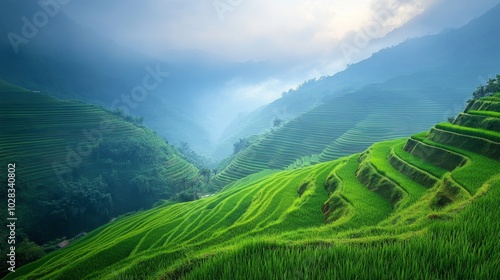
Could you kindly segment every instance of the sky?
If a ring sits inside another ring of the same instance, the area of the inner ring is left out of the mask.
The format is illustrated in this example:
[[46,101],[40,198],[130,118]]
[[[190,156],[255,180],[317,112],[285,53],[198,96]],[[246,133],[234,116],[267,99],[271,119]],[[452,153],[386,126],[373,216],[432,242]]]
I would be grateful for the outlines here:
[[[275,1],[259,0],[191,0],[101,1],[90,0],[67,4],[67,12],[80,22],[95,29],[122,44],[133,45],[145,52],[160,55],[168,49],[199,49],[228,60],[237,61],[278,59],[315,60],[325,58],[334,51],[336,45],[350,33],[363,30],[368,24],[380,28],[373,36],[381,37],[396,27],[400,26],[438,0],[360,0],[356,1],[298,0],[279,0]],[[377,16],[381,14],[385,15],[381,21]]]
[[[134,47],[144,52],[160,56],[170,49],[195,49],[205,51],[221,58],[236,61],[279,59],[310,60],[323,62],[332,59],[332,55],[338,52],[339,43],[362,32],[370,39],[378,38],[403,25],[423,12],[441,2],[451,4],[441,7],[443,15],[437,16],[426,23],[431,28],[442,28],[440,20],[451,11],[462,16],[456,17],[458,21],[469,20],[492,7],[499,0],[482,0],[478,1],[458,0],[361,0],[354,1],[310,0],[166,0],[89,0],[85,1],[73,1],[66,5],[66,12],[83,25],[90,27],[122,44]],[[446,20],[453,26],[453,17]]]
[[119,44],[159,59],[170,59],[171,50],[197,50],[218,61],[242,62],[251,61],[271,61],[283,65],[274,75],[254,84],[239,84],[230,78],[217,90],[222,93],[217,97],[226,103],[215,107],[218,111],[227,110],[219,119],[230,119],[243,110],[249,111],[279,98],[283,92],[309,79],[333,74],[344,69],[347,65],[369,57],[373,53],[382,48],[394,45],[411,37],[441,32],[443,29],[461,26],[498,4],[500,0],[359,0],[355,1],[337,0],[134,0],[93,0],[71,1],[63,7],[64,12],[83,26],[92,29]]

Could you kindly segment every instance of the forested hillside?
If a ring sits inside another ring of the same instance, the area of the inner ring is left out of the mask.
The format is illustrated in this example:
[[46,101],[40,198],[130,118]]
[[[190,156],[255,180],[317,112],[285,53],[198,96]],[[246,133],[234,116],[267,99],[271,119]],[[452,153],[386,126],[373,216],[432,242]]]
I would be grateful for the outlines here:
[[[182,159],[178,152],[151,130],[141,125],[141,119],[131,117],[119,112],[111,112],[95,106],[73,101],[62,101],[39,92],[32,92],[25,89],[0,82],[0,117],[1,129],[0,156],[5,167],[9,163],[16,163],[18,188],[17,203],[25,206],[19,207],[17,215],[22,222],[22,231],[32,240],[40,244],[58,237],[72,237],[80,232],[88,231],[123,213],[150,207],[159,199],[167,199],[185,190],[191,191],[190,183],[197,175],[197,169]],[[1,193],[5,195],[7,190],[3,188]],[[0,175],[5,180],[6,173]]]

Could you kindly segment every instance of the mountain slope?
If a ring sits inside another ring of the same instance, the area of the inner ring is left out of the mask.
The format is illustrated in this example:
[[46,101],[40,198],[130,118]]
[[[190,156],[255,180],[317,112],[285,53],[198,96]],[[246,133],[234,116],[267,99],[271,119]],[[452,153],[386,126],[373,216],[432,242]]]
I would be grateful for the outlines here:
[[[183,141],[189,142],[191,147],[204,151],[211,147],[211,139],[208,131],[194,113],[189,111],[181,98],[192,91],[196,92],[199,88],[182,89],[180,85],[192,85],[187,82],[194,77],[188,68],[184,69],[161,60],[149,57],[124,48],[90,30],[80,26],[65,14],[63,3],[53,17],[49,17],[47,24],[37,30],[26,44],[20,44],[16,53],[11,43],[10,34],[14,33],[22,37],[26,24],[21,18],[25,17],[32,22],[33,15],[44,11],[42,2],[24,0],[16,1],[6,0],[0,3],[0,62],[0,79],[30,89],[48,93],[62,99],[75,99],[89,103],[96,104],[112,109],[120,109],[136,117],[144,117],[145,123],[173,143],[178,144]],[[146,95],[140,93],[138,98],[134,98],[134,88],[144,85],[145,79],[149,84]],[[151,79],[152,72],[162,76]]]
[[436,119],[441,119],[446,108],[441,99],[446,99],[432,91],[424,91],[405,89],[400,89],[396,84],[400,81],[395,81],[389,90],[376,86],[367,87],[360,91],[332,99],[287,123],[275,132],[269,133],[262,139],[237,155],[233,161],[213,178],[211,182],[214,187],[219,188],[236,180],[265,169],[284,169],[305,157],[313,157],[320,161],[326,161],[331,160],[362,151],[375,142],[398,137],[404,137],[423,130],[434,124]]
[[215,196],[192,202],[160,207],[120,219],[89,234],[74,244],[20,269],[5,279],[82,278],[117,279],[126,277],[136,279],[158,278],[217,279],[266,279],[278,276],[322,279],[358,277],[362,278],[391,277],[419,279],[438,278],[498,278],[500,272],[495,261],[499,256],[497,237],[499,213],[497,203],[500,192],[500,131],[497,127],[472,125],[474,118],[467,115],[487,115],[490,123],[500,121],[500,93],[493,97],[475,101],[455,124],[440,124],[427,133],[416,135],[409,139],[400,139],[377,143],[363,153],[301,169],[278,172],[249,182],[231,185]]
[[[197,174],[197,169],[183,160],[175,150],[153,132],[127,117],[117,115],[98,107],[74,101],[65,101],[0,82],[0,155],[3,166],[15,162],[18,193],[18,218],[23,221],[23,229],[33,241],[44,242],[62,236],[72,236],[100,225],[117,215],[151,206],[156,200],[170,196],[181,190],[177,182],[185,178],[194,178]],[[5,180],[5,173],[0,176]],[[7,192],[5,187],[1,193]]]
[[[393,47],[384,49],[374,54],[368,59],[349,66],[345,70],[334,75],[306,82],[295,90],[291,90],[280,99],[260,109],[258,113],[251,114],[246,118],[237,121],[227,130],[216,151],[216,156],[220,157],[229,155],[233,144],[239,139],[268,130],[272,125],[273,119],[277,117],[288,121],[296,117],[327,100],[355,91],[365,91],[364,87],[375,84],[380,90],[393,91],[400,89],[413,89],[418,93],[417,89],[438,95],[446,94],[447,99],[443,102],[444,112],[449,111],[454,114],[458,112],[471,91],[478,85],[485,82],[492,74],[500,72],[496,61],[500,60],[500,52],[497,47],[500,42],[500,36],[497,31],[500,27],[500,23],[497,19],[500,14],[499,4],[485,14],[462,27],[435,35],[412,39]],[[438,116],[433,122],[443,121],[444,117]],[[393,80],[400,80],[396,85]],[[418,131],[412,131],[409,135]]]

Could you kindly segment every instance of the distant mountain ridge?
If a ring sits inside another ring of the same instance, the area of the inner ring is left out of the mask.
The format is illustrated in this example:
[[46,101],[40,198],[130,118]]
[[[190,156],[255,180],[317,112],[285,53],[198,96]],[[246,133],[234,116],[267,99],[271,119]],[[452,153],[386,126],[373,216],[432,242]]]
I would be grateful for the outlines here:
[[[127,110],[135,117],[143,116],[146,124],[177,146],[182,142],[187,142],[194,151],[208,155],[215,145],[212,133],[212,127],[218,125],[206,117],[208,109],[213,110],[207,103],[199,104],[201,94],[209,102],[212,96],[219,96],[217,90],[226,80],[235,77],[244,77],[246,84],[264,79],[282,67],[263,62],[230,63],[224,62],[217,63],[205,57],[203,53],[192,51],[166,53],[166,59],[149,57],[121,46],[91,30],[84,28],[60,11],[49,17],[46,24],[39,28],[34,25],[33,16],[38,13],[46,13],[39,1],[21,0],[4,0],[0,5],[0,79],[31,89],[39,90],[63,99],[75,99],[112,108],[115,101],[121,101],[132,93],[137,86],[141,86],[149,73],[147,68],[158,69],[162,72],[168,72],[169,76],[148,92],[147,98],[128,106]],[[29,35],[28,42],[19,44],[17,54],[11,43],[12,34],[23,37],[23,29],[32,24],[37,31]],[[173,62],[168,62],[169,57]]]
[[[286,120],[291,120],[317,105],[323,103],[327,100],[352,92],[362,92],[370,89],[367,85],[374,85],[380,89],[393,90],[395,80],[400,80],[397,84],[397,88],[405,88],[429,90],[441,95],[449,95],[439,102],[444,105],[443,112],[454,113],[458,112],[466,99],[469,92],[492,76],[500,70],[496,61],[500,61],[500,52],[497,46],[500,42],[500,36],[497,31],[500,27],[500,23],[497,19],[500,14],[499,4],[485,14],[462,27],[435,35],[411,39],[397,46],[384,49],[374,54],[370,58],[350,66],[345,70],[334,75],[306,82],[296,90],[291,90],[281,98],[242,119],[237,120],[229,127],[215,152],[215,158],[230,155],[232,144],[242,138],[265,131],[271,128],[273,119],[277,117]],[[437,122],[442,120],[447,116],[442,116]]]

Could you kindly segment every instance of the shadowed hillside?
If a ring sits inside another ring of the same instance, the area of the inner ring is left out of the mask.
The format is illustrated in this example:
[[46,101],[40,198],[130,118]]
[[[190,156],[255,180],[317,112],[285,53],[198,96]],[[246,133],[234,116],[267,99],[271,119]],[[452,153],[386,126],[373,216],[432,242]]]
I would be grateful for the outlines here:
[[[0,81],[0,121],[1,125],[0,156],[4,165],[16,163],[18,190],[17,202],[20,206],[17,215],[23,222],[22,228],[29,238],[38,242],[44,242],[62,236],[74,236],[80,232],[92,229],[123,213],[149,207],[159,199],[165,199],[183,190],[179,182],[184,179],[193,179],[197,174],[197,169],[182,159],[177,152],[151,130],[141,125],[141,120],[120,113],[107,111],[99,107],[74,101],[62,101],[41,93],[33,92]],[[2,191],[6,198],[6,187]],[[4,173],[1,180],[8,176]]]

